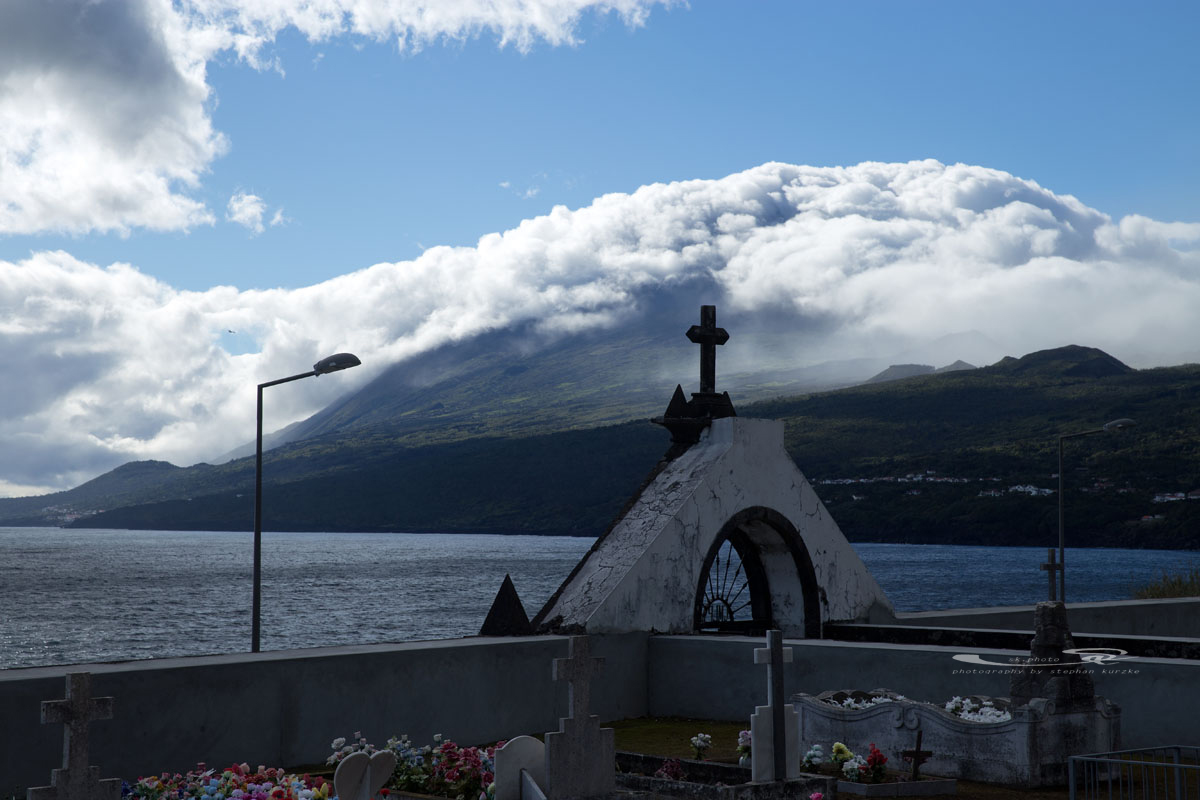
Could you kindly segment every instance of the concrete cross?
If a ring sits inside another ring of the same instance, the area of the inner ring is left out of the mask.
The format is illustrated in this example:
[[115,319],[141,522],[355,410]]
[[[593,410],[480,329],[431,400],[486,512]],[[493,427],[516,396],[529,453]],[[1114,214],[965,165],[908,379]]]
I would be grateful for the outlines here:
[[565,659],[559,658],[554,659],[552,664],[554,680],[568,680],[569,687],[570,718],[578,720],[588,720],[590,699],[590,681],[604,663],[604,658],[590,658],[590,644],[587,636],[572,636],[569,641],[568,649],[569,657]]
[[1059,572],[1063,569],[1063,565],[1056,562],[1056,554],[1054,548],[1048,548],[1048,562],[1041,565],[1040,569],[1048,572],[1048,586],[1049,594],[1048,599],[1051,601],[1056,601],[1056,578],[1055,573]]
[[774,771],[776,780],[784,780],[786,776],[786,734],[784,720],[784,683],[783,664],[792,662],[792,649],[782,647],[783,638],[781,630],[767,630],[767,647],[754,649],[754,664],[767,664],[768,690],[768,705],[771,709],[774,752]]
[[93,800],[120,796],[120,779],[99,779],[99,769],[89,765],[89,725],[92,721],[110,719],[113,715],[113,697],[91,697],[90,673],[69,673],[66,677],[66,696],[64,700],[43,701],[41,705],[41,720],[43,724],[64,723],[63,768],[53,770],[51,786],[30,788],[27,793],[28,800]]
[[701,310],[701,324],[690,328],[686,335],[690,341],[701,345],[700,393],[715,393],[715,368],[716,346],[723,345],[729,340],[729,334],[725,329],[716,327],[716,308],[712,305],[702,305]]

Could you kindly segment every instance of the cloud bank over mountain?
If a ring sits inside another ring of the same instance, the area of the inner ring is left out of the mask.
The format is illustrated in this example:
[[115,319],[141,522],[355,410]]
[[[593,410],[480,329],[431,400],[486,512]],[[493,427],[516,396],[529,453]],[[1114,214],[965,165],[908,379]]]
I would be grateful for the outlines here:
[[[60,252],[42,252],[16,263],[0,261],[0,356],[23,385],[0,396],[0,435],[7,492],[71,485],[131,458],[160,458],[184,464],[212,457],[245,441],[253,431],[254,384],[305,370],[319,357],[343,350],[359,354],[364,367],[291,385],[271,395],[266,424],[271,430],[308,415],[397,360],[455,341],[520,323],[548,337],[624,324],[636,327],[660,316],[663,297],[690,314],[677,322],[682,332],[699,302],[715,302],[732,333],[765,324],[795,340],[795,365],[863,355],[885,356],[946,334],[975,329],[1015,354],[1072,343],[1100,347],[1137,366],[1200,358],[1200,224],[1166,223],[1135,216],[1118,221],[1029,181],[989,168],[926,161],[822,168],[770,163],[719,179],[648,185],[630,194],[609,194],[576,211],[559,206],[508,231],[484,235],[475,247],[433,247],[411,262],[383,263],[297,290],[243,291],[228,286],[181,292],[126,265],[97,266]],[[250,353],[228,346],[232,332],[253,344]]]
[[388,0],[130,0],[4,0],[0,12],[0,234],[71,233],[185,230],[214,223],[220,215],[195,196],[213,161],[228,151],[231,142],[212,123],[214,99],[206,68],[217,58],[239,58],[258,68],[283,70],[271,51],[277,35],[292,27],[312,42],[345,36],[395,41],[399,50],[411,52],[438,41],[494,36],[500,46],[526,51],[541,40],[553,46],[576,43],[575,29],[584,13],[615,14],[631,27],[642,25],[657,0],[495,0],[487,3],[395,2]]

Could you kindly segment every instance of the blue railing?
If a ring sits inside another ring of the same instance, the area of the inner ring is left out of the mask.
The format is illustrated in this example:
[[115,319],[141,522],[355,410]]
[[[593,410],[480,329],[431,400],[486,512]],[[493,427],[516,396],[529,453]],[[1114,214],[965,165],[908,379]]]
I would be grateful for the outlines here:
[[1200,800],[1200,748],[1174,745],[1069,757],[1068,761],[1070,800]]

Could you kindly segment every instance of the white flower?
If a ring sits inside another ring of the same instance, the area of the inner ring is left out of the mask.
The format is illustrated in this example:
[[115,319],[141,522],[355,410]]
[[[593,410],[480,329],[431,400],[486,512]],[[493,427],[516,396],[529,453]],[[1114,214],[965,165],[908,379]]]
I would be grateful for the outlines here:
[[345,744],[346,741],[344,737],[341,737],[334,739],[331,745],[332,749],[337,750],[341,749]]

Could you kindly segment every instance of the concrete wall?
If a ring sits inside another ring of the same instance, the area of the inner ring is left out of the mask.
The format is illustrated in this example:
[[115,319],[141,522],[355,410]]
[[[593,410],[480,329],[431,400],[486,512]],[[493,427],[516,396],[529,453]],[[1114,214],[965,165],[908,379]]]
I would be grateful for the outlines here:
[[[1067,603],[1069,625],[1073,632],[1084,633],[1193,638],[1200,639],[1200,597],[1076,603]],[[923,625],[943,627],[984,628],[1018,630],[1033,630],[1034,605],[896,613],[896,623],[902,625]]]
[[[216,767],[239,761],[291,767],[324,761],[332,739],[359,730],[376,745],[404,732],[420,743],[440,732],[466,745],[554,729],[567,711],[567,686],[551,681],[551,659],[567,655],[566,637],[539,636],[502,639],[485,638],[0,671],[0,797],[23,796],[24,787],[45,784],[61,759],[62,725],[39,724],[40,700],[62,698],[67,671],[91,671],[94,694],[114,696],[114,720],[92,723],[92,760],[106,777],[132,778],[160,771],[185,770],[201,759]],[[622,635],[593,638],[593,652],[608,659],[592,690],[592,709],[605,720],[661,715],[745,721],[766,696],[766,668],[753,664],[752,652],[763,640],[739,637]],[[918,700],[944,701],[954,694],[1008,695],[1009,678],[1003,666],[991,668],[957,662],[950,657],[957,652],[975,653],[1003,665],[1019,651],[791,640],[795,661],[787,666],[785,691],[815,694],[830,689],[887,687]],[[1096,669],[1096,691],[1123,706],[1123,743],[1129,747],[1200,742],[1200,661],[1135,659],[1121,665],[1139,673],[1125,676]]]
[[[786,666],[786,692],[816,694],[828,690],[889,688],[915,700],[942,702],[955,695],[977,694],[1007,697],[1010,677],[1003,666],[990,667],[959,662],[951,657],[957,653],[976,653],[989,661],[1007,664],[1009,659],[1028,655],[1027,651],[795,640],[786,643],[793,648],[794,661]],[[748,721],[753,706],[766,703],[766,668],[753,664],[752,652],[763,640],[738,637],[653,637],[649,642],[648,714]],[[1138,670],[1137,674],[1117,674],[1114,668],[1094,668],[1096,692],[1122,706],[1122,743],[1127,747],[1200,742],[1200,661],[1142,658],[1121,662],[1119,669]]]
[[[525,733],[556,730],[559,718],[567,715],[567,685],[551,681],[551,660],[568,654],[566,637],[526,637],[506,639],[473,639],[304,650],[0,671],[0,797],[24,796],[23,788],[48,784],[51,769],[61,766],[63,725],[40,725],[40,700],[63,698],[66,672],[91,671],[94,696],[114,696],[114,719],[91,724],[91,763],[100,766],[104,776],[130,779],[163,771],[184,771],[200,760],[218,768],[237,761],[288,767],[325,761],[333,739],[360,730],[373,744],[382,745],[389,736],[407,733],[415,742],[426,743],[437,732],[465,744],[478,744]],[[591,694],[593,710],[607,720],[645,715],[646,634],[632,634],[595,640],[592,652],[607,660]]]

